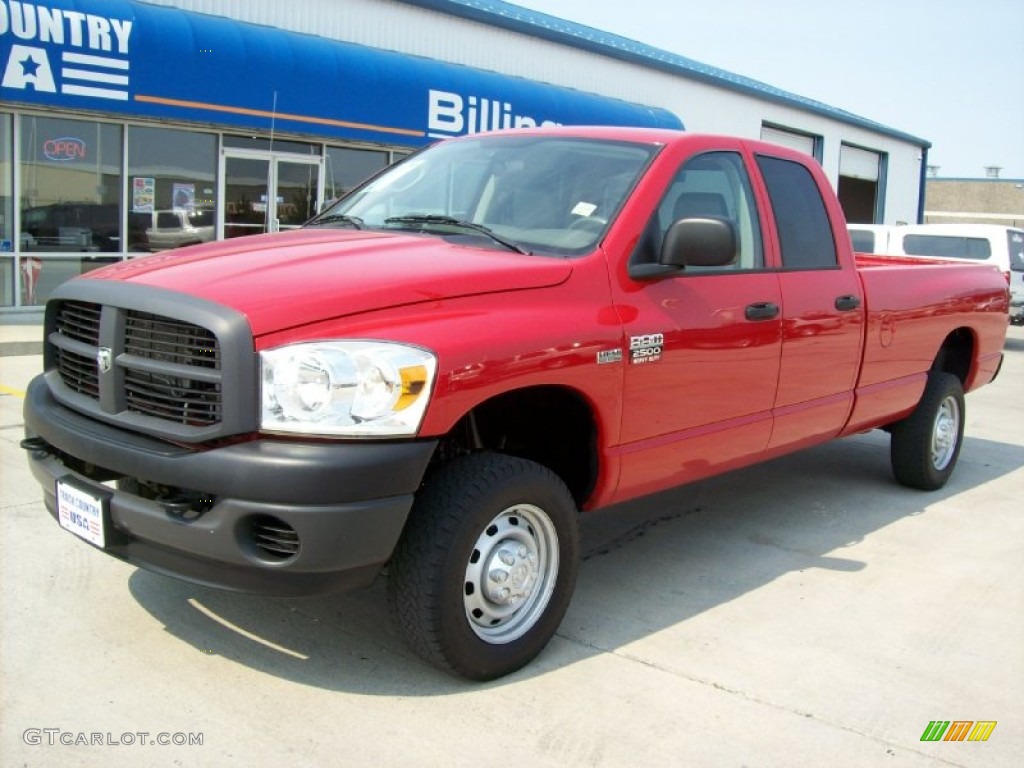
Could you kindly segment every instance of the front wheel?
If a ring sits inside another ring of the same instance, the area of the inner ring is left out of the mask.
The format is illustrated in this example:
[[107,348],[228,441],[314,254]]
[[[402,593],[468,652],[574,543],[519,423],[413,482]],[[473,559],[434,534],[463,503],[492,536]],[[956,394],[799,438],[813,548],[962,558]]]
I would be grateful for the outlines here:
[[897,481],[907,486],[925,490],[937,490],[945,485],[953,471],[958,459],[964,431],[964,395],[960,380],[951,373],[931,372],[922,397],[913,413],[893,426],[891,432],[891,464]]
[[499,454],[483,453],[462,457],[436,471],[420,491],[389,568],[388,601],[397,626],[412,649],[431,664],[473,680],[490,680],[519,669],[540,653],[558,628],[571,598],[579,562],[579,538],[576,506],[563,482],[549,469],[533,462]]

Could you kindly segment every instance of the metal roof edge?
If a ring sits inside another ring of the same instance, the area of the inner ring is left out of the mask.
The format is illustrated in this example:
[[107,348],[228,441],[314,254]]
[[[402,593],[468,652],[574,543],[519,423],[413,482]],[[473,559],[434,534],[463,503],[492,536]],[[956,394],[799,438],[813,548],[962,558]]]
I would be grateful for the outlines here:
[[794,107],[925,148],[932,148],[931,142],[917,136],[895,129],[833,106],[783,90],[757,80],[722,69],[624,37],[498,0],[397,0],[407,4],[475,21],[661,71],[678,75],[785,106]]

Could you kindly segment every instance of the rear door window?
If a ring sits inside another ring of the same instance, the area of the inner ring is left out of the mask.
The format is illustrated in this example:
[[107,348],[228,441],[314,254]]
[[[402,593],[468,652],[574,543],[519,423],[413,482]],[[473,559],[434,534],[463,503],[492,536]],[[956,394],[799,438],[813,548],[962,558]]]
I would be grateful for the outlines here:
[[759,156],[757,161],[766,185],[775,219],[779,240],[783,269],[798,269],[835,268],[838,264],[837,252],[830,221],[819,189],[810,171],[800,163],[773,157]]

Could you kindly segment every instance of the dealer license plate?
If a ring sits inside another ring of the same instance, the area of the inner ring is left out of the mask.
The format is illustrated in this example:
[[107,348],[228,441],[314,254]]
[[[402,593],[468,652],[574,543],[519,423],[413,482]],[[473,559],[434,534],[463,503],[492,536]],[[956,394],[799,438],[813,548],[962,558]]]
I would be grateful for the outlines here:
[[104,548],[106,539],[106,513],[104,497],[84,490],[63,480],[56,480],[56,493],[59,523],[64,528],[98,547]]

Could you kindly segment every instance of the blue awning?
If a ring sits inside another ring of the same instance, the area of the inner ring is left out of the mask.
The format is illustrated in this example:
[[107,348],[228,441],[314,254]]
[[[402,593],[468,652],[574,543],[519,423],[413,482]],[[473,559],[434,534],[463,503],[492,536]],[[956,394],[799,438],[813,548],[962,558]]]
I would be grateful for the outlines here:
[[0,96],[6,101],[232,127],[263,132],[278,131],[417,147],[436,138],[499,128],[548,123],[619,125],[683,128],[679,118],[667,110],[453,64],[128,0],[77,0],[30,4],[0,0]]

